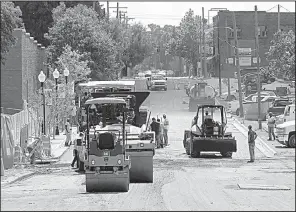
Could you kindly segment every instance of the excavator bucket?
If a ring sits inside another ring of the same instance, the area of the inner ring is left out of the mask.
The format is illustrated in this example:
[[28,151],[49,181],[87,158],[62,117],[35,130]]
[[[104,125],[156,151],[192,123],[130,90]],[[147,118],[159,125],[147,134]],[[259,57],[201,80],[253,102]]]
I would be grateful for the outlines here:
[[127,168],[125,172],[126,173],[117,174],[111,173],[113,174],[106,174],[90,173],[86,172],[86,192],[128,192],[129,188],[130,178],[129,169]]

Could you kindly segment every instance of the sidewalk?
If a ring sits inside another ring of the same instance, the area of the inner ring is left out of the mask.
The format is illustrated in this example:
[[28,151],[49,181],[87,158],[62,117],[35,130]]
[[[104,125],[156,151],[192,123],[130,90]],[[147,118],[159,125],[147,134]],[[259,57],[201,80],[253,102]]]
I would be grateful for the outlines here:
[[256,121],[244,120],[244,119],[239,117],[235,117],[236,119],[240,121],[247,127],[250,125],[251,125],[253,130],[257,133],[260,138],[264,140],[265,143],[275,151],[278,152],[279,150],[278,146],[283,147],[285,146],[281,144],[275,140],[269,141],[268,138],[268,128],[267,123],[266,121],[262,121],[262,128],[260,131],[258,121]]
[[[1,176],[1,186],[4,186],[29,177],[32,176],[42,168],[37,166],[28,164],[29,165],[14,165],[14,167],[13,168],[4,170],[4,176]],[[60,132],[60,135],[55,136],[55,139],[50,138],[51,146],[51,151],[52,159],[59,160],[68,149],[70,147],[68,147],[63,146],[65,145],[66,135],[64,135],[64,132]],[[72,127],[72,136],[71,138],[72,142],[75,137],[76,129],[75,127]]]

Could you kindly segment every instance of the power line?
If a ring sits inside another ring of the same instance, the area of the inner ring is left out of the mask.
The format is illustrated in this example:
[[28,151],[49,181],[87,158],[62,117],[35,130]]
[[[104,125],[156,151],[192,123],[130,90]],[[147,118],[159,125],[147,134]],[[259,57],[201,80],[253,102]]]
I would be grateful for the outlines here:
[[270,9],[265,12],[267,12],[273,9],[279,5],[276,5]]
[[281,7],[287,11],[290,12],[292,12],[282,6],[280,4],[279,6]]

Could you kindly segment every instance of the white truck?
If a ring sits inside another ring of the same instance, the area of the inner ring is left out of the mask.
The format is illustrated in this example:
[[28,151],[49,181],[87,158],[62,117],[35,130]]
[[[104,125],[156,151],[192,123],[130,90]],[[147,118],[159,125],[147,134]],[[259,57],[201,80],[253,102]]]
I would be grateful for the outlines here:
[[295,104],[290,104],[285,107],[284,114],[277,116],[276,117],[276,124],[281,124],[285,122],[287,122],[293,120],[295,121]]
[[167,78],[166,78],[162,75],[158,74],[160,75],[152,75],[149,77],[147,77],[146,86],[147,84],[147,89],[150,90],[154,90],[161,89],[166,91],[167,89]]
[[276,140],[280,143],[289,147],[294,148],[295,148],[295,120],[291,120],[283,123],[276,126],[276,133],[275,131],[276,136]]

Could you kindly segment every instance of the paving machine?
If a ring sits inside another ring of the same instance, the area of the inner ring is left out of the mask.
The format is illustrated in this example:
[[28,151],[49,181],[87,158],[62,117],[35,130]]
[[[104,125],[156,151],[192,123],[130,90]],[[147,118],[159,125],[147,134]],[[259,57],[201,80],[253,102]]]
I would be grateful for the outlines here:
[[227,123],[225,108],[220,105],[203,105],[197,107],[197,113],[192,122],[191,130],[185,130],[183,144],[187,154],[194,158],[200,157],[201,152],[220,152],[223,157],[232,157],[232,153],[237,151],[237,146],[235,137],[232,136],[232,133],[228,132],[225,132]]
[[206,83],[207,82],[198,82],[190,88],[187,92],[189,95],[189,111],[191,112],[195,112],[197,108],[198,105],[215,105],[215,99],[216,93],[214,88]]
[[[85,161],[88,161],[88,166],[85,167],[86,185],[86,192],[119,191],[127,192],[129,190],[131,161],[129,157],[126,153],[126,131],[125,127],[126,113],[126,103],[124,99],[120,98],[114,98],[106,97],[104,98],[96,98],[87,100],[85,104],[86,106],[87,119],[86,136],[86,148],[87,148]],[[102,122],[102,126],[98,128],[95,126],[91,126],[89,122],[90,110],[93,107],[99,108],[103,110]],[[105,116],[107,109],[115,106],[117,117],[115,117],[119,124],[117,129],[109,129],[104,126],[110,120]]]

